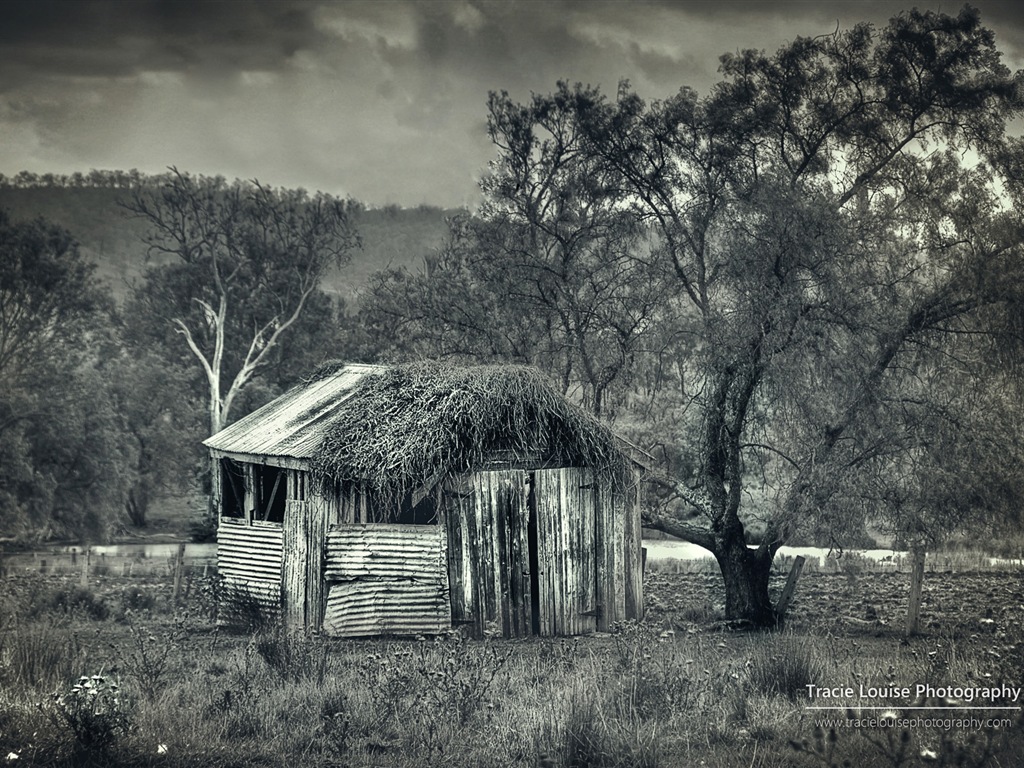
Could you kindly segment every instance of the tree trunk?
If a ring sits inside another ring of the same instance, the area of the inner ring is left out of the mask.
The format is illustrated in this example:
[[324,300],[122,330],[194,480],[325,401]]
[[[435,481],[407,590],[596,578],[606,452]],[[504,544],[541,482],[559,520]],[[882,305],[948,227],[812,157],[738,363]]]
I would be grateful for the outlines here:
[[766,551],[748,548],[742,539],[738,541],[731,541],[716,549],[715,555],[724,579],[726,595],[725,612],[727,620],[746,623],[758,628],[771,628],[776,626],[777,617],[769,598],[768,583],[772,560]]
[[135,526],[142,528],[147,526],[147,514],[149,503],[149,491],[145,479],[141,479],[131,486],[125,500],[125,509],[130,522]]

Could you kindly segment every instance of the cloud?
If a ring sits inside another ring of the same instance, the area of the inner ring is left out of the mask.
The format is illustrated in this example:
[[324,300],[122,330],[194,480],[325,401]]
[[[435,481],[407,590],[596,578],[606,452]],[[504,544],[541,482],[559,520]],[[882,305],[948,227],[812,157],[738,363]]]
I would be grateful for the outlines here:
[[[487,91],[507,89],[516,100],[551,91],[559,79],[597,85],[610,95],[624,77],[646,98],[664,98],[687,84],[705,93],[715,80],[719,54],[750,47],[772,50],[798,35],[819,34],[866,19],[881,25],[903,6],[902,0],[823,2],[638,1],[412,0],[328,2],[324,0],[132,0],[2,0],[0,10],[0,172],[11,175],[20,170],[66,172],[101,167],[159,171],[171,163],[187,170],[351,194],[368,202],[460,204],[476,198],[475,181],[493,155],[484,128]],[[985,22],[994,25],[1011,65],[1019,66],[1024,39],[1017,6],[1003,0],[978,0]],[[916,4],[937,6],[946,0],[919,0]]]

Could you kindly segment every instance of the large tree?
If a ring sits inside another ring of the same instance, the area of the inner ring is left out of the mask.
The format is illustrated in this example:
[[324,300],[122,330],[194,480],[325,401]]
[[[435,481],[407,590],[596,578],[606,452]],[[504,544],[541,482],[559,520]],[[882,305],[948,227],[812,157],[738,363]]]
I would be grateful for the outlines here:
[[635,217],[620,206],[617,190],[608,186],[598,158],[586,156],[570,104],[576,96],[564,90],[550,97],[539,96],[520,108],[505,94],[492,94],[489,104],[488,133],[500,152],[483,184],[484,202],[475,215],[453,219],[448,242],[427,259],[427,271],[417,276],[401,270],[382,274],[364,302],[364,320],[398,341],[399,354],[511,360],[532,364],[549,371],[565,391],[596,415],[608,417],[655,331],[653,318],[664,309],[666,287],[657,265],[637,257],[648,243]]
[[[953,16],[915,11],[899,16],[880,32],[865,24],[816,39],[799,38],[773,55],[752,51],[722,57],[723,80],[705,98],[686,88],[666,101],[647,104],[625,85],[611,103],[595,89],[562,85],[551,103],[570,126],[582,168],[596,167],[602,188],[616,190],[619,209],[630,212],[655,240],[652,251],[671,276],[680,305],[666,316],[690,350],[678,376],[687,413],[677,440],[690,456],[687,475],[661,479],[687,506],[688,516],[652,515],[650,523],[712,551],[725,578],[727,617],[766,626],[776,620],[767,590],[770,565],[779,547],[806,525],[828,528],[854,504],[847,482],[863,465],[917,450],[900,421],[919,418],[915,405],[943,395],[921,385],[920,366],[945,354],[946,339],[969,334],[978,342],[1010,327],[1020,305],[1022,222],[1017,201],[1019,150],[1006,135],[1006,121],[1020,113],[1021,93],[974,9]],[[745,511],[754,495],[771,502],[759,507],[765,532],[758,548],[748,548]],[[523,133],[530,129],[529,106],[507,111]],[[499,145],[499,165],[508,163],[513,150]]]
[[159,189],[137,188],[123,206],[149,226],[146,241],[153,262],[134,298],[136,311],[163,320],[165,330],[181,336],[182,349],[196,361],[205,380],[210,432],[218,432],[229,418],[234,404],[261,373],[279,358],[283,341],[313,308],[330,313],[329,303],[318,287],[327,267],[344,264],[359,241],[350,219],[350,204],[321,193],[311,197],[302,190],[275,189],[259,184],[188,175],[173,169]]
[[0,210],[0,535],[32,540],[58,534],[103,540],[116,522],[129,474],[130,456],[123,439],[122,423],[112,400],[105,377],[98,371],[102,346],[109,342],[114,327],[110,322],[111,298],[94,276],[94,267],[83,259],[71,234],[43,220],[13,222]]

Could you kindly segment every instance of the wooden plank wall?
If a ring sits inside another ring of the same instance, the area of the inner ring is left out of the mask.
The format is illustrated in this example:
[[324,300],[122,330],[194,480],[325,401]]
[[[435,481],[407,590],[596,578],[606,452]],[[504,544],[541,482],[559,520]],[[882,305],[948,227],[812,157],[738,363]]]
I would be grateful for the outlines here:
[[609,479],[603,477],[598,481],[596,503],[597,538],[599,554],[598,601],[602,607],[598,630],[609,631],[619,622],[632,619],[640,620],[643,615],[642,564],[641,558],[642,538],[638,492],[636,487],[620,491],[613,488]]
[[537,471],[534,475],[539,573],[540,615],[539,635],[575,635],[593,632],[597,627],[597,565],[594,473],[590,469],[572,467]]
[[476,472],[449,486],[444,493],[444,525],[448,538],[448,569],[451,593],[451,613],[453,623],[475,637],[494,631],[506,637],[529,636],[532,632],[532,607],[530,579],[529,508],[530,487],[528,472],[519,469]]
[[439,526],[425,526],[386,524],[348,524],[331,527],[328,532],[324,570],[327,592],[323,629],[327,634],[337,637],[357,637],[383,635],[439,634],[451,628],[444,529]]
[[240,616],[240,611],[249,610],[244,606],[232,605],[231,595],[241,595],[243,600],[253,600],[268,619],[280,616],[282,571],[282,527],[276,524],[260,523],[249,525],[243,520],[221,518],[218,527],[218,552],[217,559],[218,571],[223,577],[228,598],[221,608],[221,617],[229,623]]

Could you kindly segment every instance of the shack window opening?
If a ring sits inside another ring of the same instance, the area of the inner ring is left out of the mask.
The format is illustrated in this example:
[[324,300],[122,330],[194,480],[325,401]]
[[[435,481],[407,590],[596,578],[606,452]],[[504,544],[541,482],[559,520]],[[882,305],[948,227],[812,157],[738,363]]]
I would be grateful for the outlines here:
[[437,513],[434,493],[421,488],[416,491],[410,492],[405,495],[397,514],[396,523],[418,525],[428,525],[437,523]]
[[273,466],[254,466],[256,493],[256,507],[254,511],[254,520],[276,523],[283,523],[286,505],[287,489],[287,480],[286,471]]
[[245,518],[245,471],[242,465],[230,458],[222,458],[221,463],[221,516],[231,518]]

